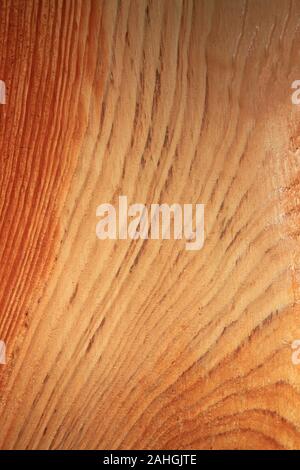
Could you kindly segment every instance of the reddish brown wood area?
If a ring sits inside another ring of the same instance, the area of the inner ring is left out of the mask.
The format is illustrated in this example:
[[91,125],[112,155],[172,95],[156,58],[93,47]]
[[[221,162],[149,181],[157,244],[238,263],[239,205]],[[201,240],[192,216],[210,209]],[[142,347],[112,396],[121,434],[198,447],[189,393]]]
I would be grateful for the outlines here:
[[[6,105],[0,105],[0,337],[7,345],[7,365],[0,365],[0,449],[300,449],[300,365],[293,364],[291,344],[300,337],[300,209],[300,106],[292,103],[292,83],[300,78],[300,2],[284,0],[0,0],[0,79],[6,82]],[[96,207],[102,203],[117,204],[119,195],[127,195],[130,203],[205,203],[205,242],[202,251],[186,251],[184,240],[99,240],[96,236]]]

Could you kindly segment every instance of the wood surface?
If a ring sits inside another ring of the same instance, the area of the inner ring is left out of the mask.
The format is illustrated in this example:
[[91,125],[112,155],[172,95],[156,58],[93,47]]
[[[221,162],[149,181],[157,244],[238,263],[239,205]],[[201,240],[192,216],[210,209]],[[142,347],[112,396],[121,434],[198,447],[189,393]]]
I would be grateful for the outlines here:
[[[300,107],[291,103],[291,83],[300,78],[300,0],[0,0],[0,77],[7,85],[6,105],[0,105],[0,337],[7,345],[7,365],[0,365],[0,449],[300,449],[300,367],[291,362],[291,343],[300,337],[300,208]],[[116,204],[119,195],[127,195],[130,203],[205,203],[205,244],[201,251],[185,251],[183,240],[98,240],[95,233],[97,205],[107,202]]]

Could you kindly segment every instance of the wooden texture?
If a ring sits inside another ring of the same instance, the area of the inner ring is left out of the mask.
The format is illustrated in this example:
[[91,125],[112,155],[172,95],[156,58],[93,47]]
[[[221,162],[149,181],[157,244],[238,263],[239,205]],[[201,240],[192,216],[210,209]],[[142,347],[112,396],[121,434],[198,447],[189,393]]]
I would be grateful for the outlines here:
[[[254,449],[300,449],[300,368],[291,363],[291,341],[300,337],[299,206],[300,108],[291,103],[291,83],[300,77],[300,2],[283,0],[185,0],[0,0],[0,78],[7,84],[7,104],[0,107],[0,339],[7,343],[7,365],[0,367],[0,449]],[[201,251],[187,252],[181,240],[98,240],[95,234],[97,205],[106,202],[116,203],[119,195],[127,195],[130,203],[205,203],[205,245]]]

